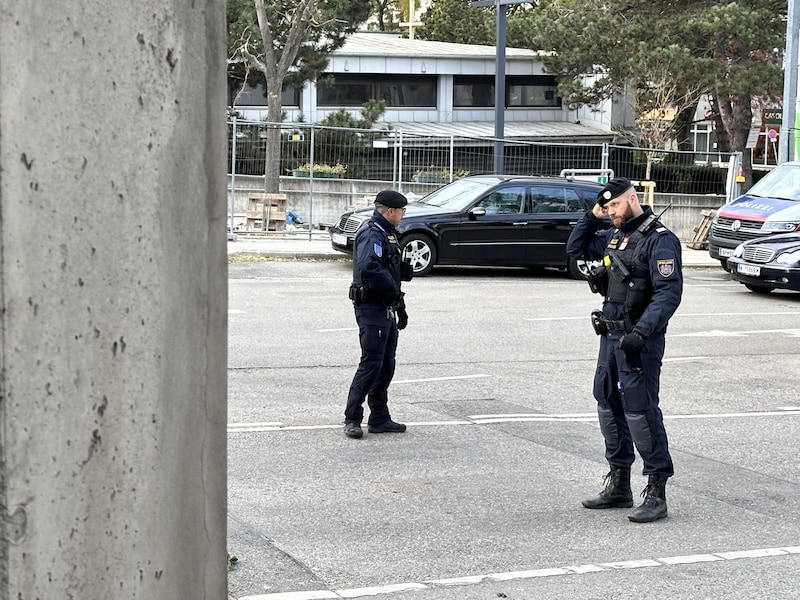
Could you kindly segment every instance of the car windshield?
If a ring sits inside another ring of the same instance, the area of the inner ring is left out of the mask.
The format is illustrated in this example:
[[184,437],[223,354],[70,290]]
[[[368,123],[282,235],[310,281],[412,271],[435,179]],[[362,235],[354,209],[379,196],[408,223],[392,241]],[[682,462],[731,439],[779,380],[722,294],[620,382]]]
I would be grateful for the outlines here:
[[748,190],[747,195],[768,198],[774,198],[793,201],[800,202],[800,165],[791,165],[785,164],[778,167],[765,176]]
[[419,203],[448,209],[457,211],[464,209],[484,194],[488,188],[496,182],[485,180],[476,180],[460,179],[440,188],[418,201]]

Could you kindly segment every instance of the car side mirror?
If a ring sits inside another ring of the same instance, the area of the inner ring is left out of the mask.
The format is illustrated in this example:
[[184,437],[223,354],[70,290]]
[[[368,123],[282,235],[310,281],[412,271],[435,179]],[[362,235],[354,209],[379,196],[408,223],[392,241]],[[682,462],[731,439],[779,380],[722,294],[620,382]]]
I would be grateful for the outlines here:
[[477,206],[472,208],[468,211],[469,219],[472,220],[476,220],[477,217],[486,215],[486,208],[481,206]]

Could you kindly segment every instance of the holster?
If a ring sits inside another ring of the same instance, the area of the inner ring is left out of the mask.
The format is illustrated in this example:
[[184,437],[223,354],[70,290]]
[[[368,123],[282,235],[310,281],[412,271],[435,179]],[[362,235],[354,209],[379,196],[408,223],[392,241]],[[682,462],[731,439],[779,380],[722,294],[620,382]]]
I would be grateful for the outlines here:
[[608,333],[608,329],[604,321],[603,315],[601,310],[594,310],[591,314],[591,323],[594,330],[597,335],[603,335]]
[[362,286],[355,284],[351,284],[348,292],[348,296],[355,306],[357,306],[363,302],[364,294],[364,290]]
[[400,275],[401,281],[411,281],[413,277],[413,269],[409,263],[401,260],[400,265]]
[[607,268],[603,266],[600,266],[593,269],[591,269],[587,275],[587,281],[591,291],[605,297],[608,290],[608,272]]

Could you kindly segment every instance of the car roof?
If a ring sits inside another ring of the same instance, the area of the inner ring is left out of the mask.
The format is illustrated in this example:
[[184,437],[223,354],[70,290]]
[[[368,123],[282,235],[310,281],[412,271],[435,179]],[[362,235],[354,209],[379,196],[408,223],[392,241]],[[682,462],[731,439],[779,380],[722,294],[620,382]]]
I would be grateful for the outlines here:
[[568,178],[548,176],[528,175],[484,174],[486,175],[477,175],[465,177],[461,179],[484,181],[497,183],[507,181],[520,181],[529,182],[533,181],[538,182],[563,184],[565,181],[590,187],[602,188],[601,184],[595,182]]

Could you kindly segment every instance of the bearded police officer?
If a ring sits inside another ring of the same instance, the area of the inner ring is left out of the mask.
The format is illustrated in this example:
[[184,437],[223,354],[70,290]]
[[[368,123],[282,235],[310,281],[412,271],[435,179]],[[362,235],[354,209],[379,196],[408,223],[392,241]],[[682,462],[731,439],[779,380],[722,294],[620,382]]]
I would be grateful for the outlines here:
[[400,281],[410,281],[413,269],[406,262],[402,261],[396,228],[405,214],[407,200],[400,192],[385,190],[378,193],[375,200],[375,210],[371,218],[362,224],[355,236],[353,258],[353,280],[349,294],[354,306],[361,349],[361,359],[349,391],[345,413],[344,435],[357,439],[362,437],[363,404],[366,398],[370,409],[368,428],[369,433],[401,433],[406,431],[406,425],[392,421],[389,410],[387,390],[394,374],[398,331],[406,327],[408,319]]
[[[644,462],[643,473],[648,476],[643,503],[632,511],[628,518],[635,522],[649,522],[667,517],[665,484],[674,473],[658,397],[660,372],[664,350],[667,324],[679,305],[682,293],[681,247],[678,238],[662,225],[649,206],[642,206],[630,181],[624,178],[613,178],[600,190],[596,205],[579,220],[568,241],[567,251],[570,256],[603,262],[589,277],[590,288],[604,297],[603,310],[592,313],[592,323],[601,340],[593,391],[598,404],[599,425],[605,441],[605,456],[610,466],[603,490],[596,496],[582,501],[583,507],[596,509],[633,506],[630,478],[631,467],[635,459],[634,445]],[[614,227],[603,230],[603,218],[607,214]]]

